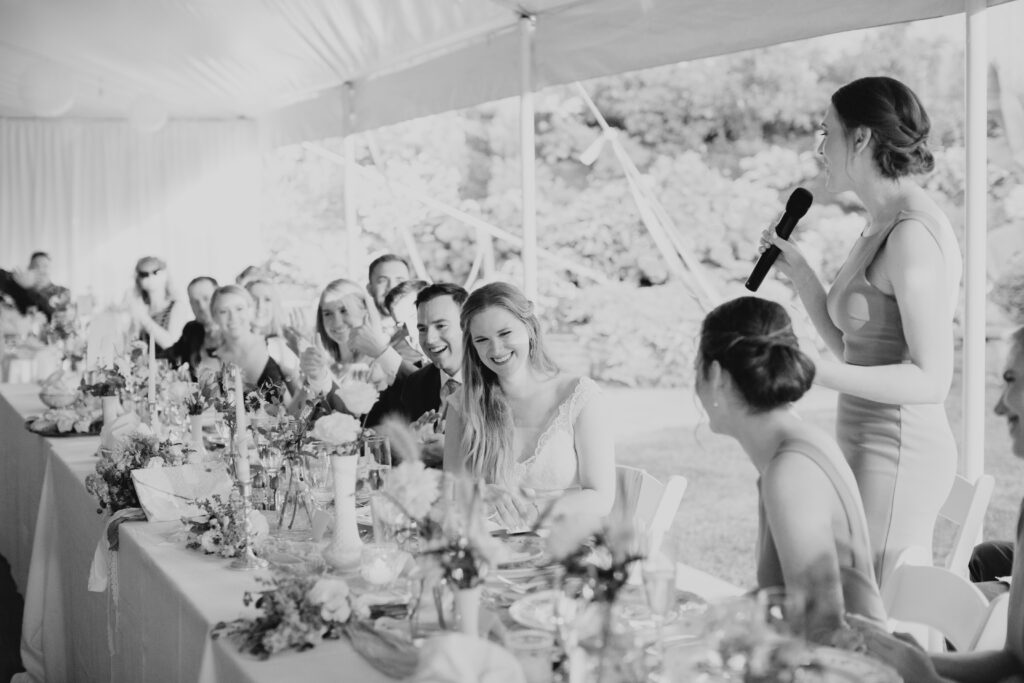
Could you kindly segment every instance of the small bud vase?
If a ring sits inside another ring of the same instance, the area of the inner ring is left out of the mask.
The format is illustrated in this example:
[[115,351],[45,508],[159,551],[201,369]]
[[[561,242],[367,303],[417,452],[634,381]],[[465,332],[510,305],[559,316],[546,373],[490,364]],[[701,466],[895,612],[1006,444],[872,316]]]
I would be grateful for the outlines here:
[[358,452],[356,444],[352,443],[337,447],[331,455],[331,464],[333,471],[335,510],[336,514],[334,536],[330,544],[324,551],[323,555],[328,564],[335,569],[344,572],[358,570],[360,563],[363,543],[359,536],[356,517],[355,498],[357,478]]
[[104,425],[109,425],[113,423],[119,415],[121,411],[119,396],[113,395],[111,396],[102,396],[101,401],[102,417]]
[[189,415],[190,433],[190,446],[193,452],[192,459],[198,462],[205,458],[206,454],[202,431],[203,429],[203,415]]

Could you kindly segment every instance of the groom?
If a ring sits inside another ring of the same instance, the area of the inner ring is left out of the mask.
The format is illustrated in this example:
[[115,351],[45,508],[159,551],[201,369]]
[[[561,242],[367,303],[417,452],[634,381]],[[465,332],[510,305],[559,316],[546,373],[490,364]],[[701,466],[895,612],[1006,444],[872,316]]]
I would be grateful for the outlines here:
[[445,401],[461,384],[462,338],[459,320],[461,309],[469,294],[463,287],[449,283],[439,283],[428,286],[419,292],[416,299],[418,331],[420,346],[430,361],[429,365],[395,381],[392,385],[382,392],[365,420],[368,427],[378,425],[386,416],[397,415],[417,426],[422,437],[424,461],[429,466],[440,467],[443,457],[443,445]]

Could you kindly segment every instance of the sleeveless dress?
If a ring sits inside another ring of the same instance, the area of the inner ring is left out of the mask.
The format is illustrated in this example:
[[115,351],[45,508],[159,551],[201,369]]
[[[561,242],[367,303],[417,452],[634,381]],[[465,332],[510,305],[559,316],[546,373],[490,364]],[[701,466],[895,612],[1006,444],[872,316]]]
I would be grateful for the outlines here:
[[[837,414],[836,438],[857,480],[866,513],[878,580],[883,582],[900,552],[910,546],[922,546],[931,554],[934,525],[940,509],[952,488],[957,466],[957,449],[943,404],[893,405],[840,393]],[[909,363],[909,352],[896,299],[878,290],[868,281],[866,272],[895,226],[908,217],[920,221],[942,248],[940,224],[934,215],[918,211],[902,211],[888,228],[859,240],[828,294],[826,307],[833,322],[843,332],[844,362],[857,367]],[[943,253],[947,266],[955,254]],[[935,305],[947,306],[945,299]]]
[[[828,478],[845,514],[832,528],[838,560],[845,611],[884,623],[886,616],[873,569],[873,560],[865,515],[853,474],[835,445],[794,438],[783,441],[777,452],[796,452],[814,462]],[[760,498],[760,483],[759,479],[759,519],[757,563],[757,579],[759,588],[785,585],[782,567],[764,506]]]
[[[588,377],[580,377],[571,392],[557,407],[538,437],[533,453],[513,466],[512,475],[513,483],[536,490],[541,498],[547,493],[552,496],[559,495],[565,490],[579,487],[579,466],[575,443],[574,425],[581,412],[592,399],[601,392],[600,387]],[[522,452],[522,444],[531,442],[526,431],[516,427],[512,446],[517,454]]]

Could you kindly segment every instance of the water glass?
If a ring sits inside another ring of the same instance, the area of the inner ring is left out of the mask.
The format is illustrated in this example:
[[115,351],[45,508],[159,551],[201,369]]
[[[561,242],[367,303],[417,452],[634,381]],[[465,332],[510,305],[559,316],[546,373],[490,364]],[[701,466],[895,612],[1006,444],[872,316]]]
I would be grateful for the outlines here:
[[313,452],[305,454],[305,459],[309,478],[310,495],[316,508],[322,510],[327,508],[333,500],[334,495],[333,480],[333,473],[331,465],[330,451],[325,447],[319,446]]
[[373,493],[381,489],[391,468],[391,451],[389,437],[381,436],[371,436],[363,439],[357,474],[356,497],[356,505],[363,505],[368,502]]

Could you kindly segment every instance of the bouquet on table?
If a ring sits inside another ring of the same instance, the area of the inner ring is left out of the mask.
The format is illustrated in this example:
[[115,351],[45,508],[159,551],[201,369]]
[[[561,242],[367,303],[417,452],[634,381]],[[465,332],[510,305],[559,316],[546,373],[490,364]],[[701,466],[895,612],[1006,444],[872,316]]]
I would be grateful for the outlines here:
[[[215,496],[197,503],[202,511],[202,515],[182,520],[186,527],[186,548],[201,550],[206,554],[213,554],[227,558],[233,558],[246,548],[248,541],[242,516],[244,507],[236,489],[226,501],[220,496]],[[266,520],[261,514],[255,511],[249,511],[250,526],[253,530],[253,541],[258,542],[268,534],[269,530]]]
[[127,386],[127,381],[124,375],[118,370],[114,368],[100,367],[86,373],[82,380],[81,389],[84,394],[97,397],[117,397]]
[[167,441],[163,442],[147,430],[143,429],[129,434],[116,442],[111,450],[101,449],[95,471],[86,476],[86,489],[98,498],[99,508],[97,512],[102,513],[106,510],[117,512],[124,509],[141,507],[131,475],[132,470],[150,467],[161,467],[177,464],[183,456],[182,446]]
[[255,607],[258,616],[217,623],[212,631],[212,638],[227,637],[242,651],[263,659],[287,649],[305,650],[314,647],[325,639],[338,639],[354,613],[354,600],[347,583],[343,578],[328,576],[320,577],[279,573],[270,578],[258,578],[265,588],[259,591],[248,591],[244,594],[243,605]]

